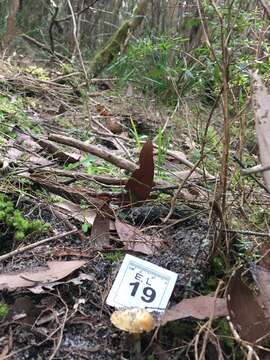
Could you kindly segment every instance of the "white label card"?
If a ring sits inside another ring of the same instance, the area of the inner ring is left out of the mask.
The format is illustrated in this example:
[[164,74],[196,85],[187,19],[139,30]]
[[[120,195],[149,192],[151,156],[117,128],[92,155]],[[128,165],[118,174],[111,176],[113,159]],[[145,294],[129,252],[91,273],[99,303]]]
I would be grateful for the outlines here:
[[136,257],[127,254],[125,257],[108,296],[106,302],[109,305],[117,308],[130,307],[148,308],[154,311],[164,311],[167,305],[173,290],[178,275],[171,271]]

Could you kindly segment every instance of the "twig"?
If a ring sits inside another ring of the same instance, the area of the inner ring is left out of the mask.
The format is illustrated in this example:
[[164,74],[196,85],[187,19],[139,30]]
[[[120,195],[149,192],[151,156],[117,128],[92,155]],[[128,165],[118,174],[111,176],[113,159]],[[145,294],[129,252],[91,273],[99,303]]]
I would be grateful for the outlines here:
[[57,345],[56,346],[53,351],[53,352],[49,358],[49,360],[52,360],[55,356],[57,353],[59,349],[63,339],[63,335],[66,322],[67,322],[68,316],[68,307],[66,303],[61,296],[58,289],[58,295],[54,295],[58,297],[65,307],[65,312],[64,317],[62,323],[59,327],[60,331],[60,333]]
[[259,0],[259,4],[260,2],[268,18],[270,19],[270,7],[265,0]]
[[234,327],[234,326],[230,320],[230,317],[227,317],[228,323],[234,338],[240,345],[248,351],[248,355],[247,353],[246,358],[247,360],[251,360],[255,358],[256,360],[260,360],[260,359],[255,351],[251,345],[247,342],[242,340],[237,332]]
[[121,168],[132,172],[138,168],[134,163],[130,161],[117,156],[106,150],[100,147],[98,147],[94,145],[89,145],[79,140],[75,139],[71,137],[63,136],[55,134],[52,134],[48,136],[49,140],[74,147],[85,152],[87,152],[103,159]]
[[242,175],[249,175],[255,173],[259,173],[264,172],[270,170],[270,165],[262,165],[260,164],[253,167],[249,168],[241,168],[240,172],[241,172]]
[[[195,164],[188,160],[183,157],[176,152],[172,150],[167,150],[167,152],[166,153],[182,163],[192,169],[195,165]],[[200,174],[202,175],[206,175],[209,179],[214,180],[216,179],[216,177],[210,174],[206,171],[197,167],[196,166],[196,171]],[[158,148],[158,145],[154,144],[154,147],[157,148]]]
[[69,231],[64,233],[53,236],[39,241],[32,244],[27,245],[23,247],[10,252],[1,256],[0,257],[0,262],[5,260],[11,257],[22,253],[49,242],[62,238],[69,235],[77,233],[79,230],[76,229],[76,230]]
[[223,230],[221,230],[225,232],[238,234],[249,235],[259,236],[266,237],[270,237],[270,233],[260,232],[244,230],[225,229]]
[[[203,360],[205,355],[206,348],[209,336],[210,329],[214,318],[215,309],[215,305],[211,311],[211,315],[209,319],[206,324],[202,327],[206,329],[205,337],[204,335],[203,341],[201,353],[200,352],[199,360]],[[217,299],[221,286],[223,283],[223,281],[221,280],[218,285],[215,292],[214,296],[215,300]]]
[[70,0],[67,0],[69,8],[71,13],[73,25],[73,35],[77,51],[79,56],[80,64],[82,68],[84,75],[87,87],[89,90],[89,80],[88,76],[84,63],[82,55],[80,48],[79,42],[77,36],[77,30],[76,21],[72,5],[71,4]]
[[[264,184],[259,181],[256,177],[251,174],[248,174],[255,182],[269,194],[270,192]],[[233,154],[233,159],[237,162],[242,169],[245,169],[245,166],[243,162],[234,155]]]
[[59,8],[53,0],[50,0],[50,2],[54,9],[54,12],[52,16],[49,28],[49,34],[51,49],[52,55],[54,55],[55,51],[54,41],[53,36],[52,29],[53,31],[53,26],[56,25],[55,19],[56,19],[59,9]]
[[[46,51],[50,53],[51,53],[51,49],[46,45],[45,45],[33,38],[25,34],[21,34],[22,38],[29,42]],[[58,57],[60,59],[66,62],[71,63],[70,59],[69,59],[61,54],[57,52],[54,52],[54,55]]]
[[123,186],[127,183],[127,180],[123,179],[118,179],[97,175],[91,175],[81,172],[71,171],[73,170],[56,169],[49,167],[44,169],[43,168],[40,172],[38,168],[37,171],[34,171],[36,175],[36,173],[47,174],[47,173],[61,176],[70,177],[75,179],[92,181],[104,184],[106,185]]
[[[78,12],[74,14],[77,16],[81,15],[82,13],[90,9],[98,0],[94,0],[91,4],[87,6]],[[63,22],[69,20],[72,16],[73,15],[69,15],[64,18],[58,19],[57,18],[56,22]]]

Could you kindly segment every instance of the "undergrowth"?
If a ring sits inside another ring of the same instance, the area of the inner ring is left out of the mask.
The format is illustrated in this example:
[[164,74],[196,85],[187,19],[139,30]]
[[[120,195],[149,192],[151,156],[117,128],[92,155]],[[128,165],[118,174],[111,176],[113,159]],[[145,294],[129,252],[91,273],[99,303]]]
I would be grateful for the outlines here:
[[47,229],[47,225],[40,220],[29,220],[25,218],[21,211],[16,209],[12,201],[4,194],[0,194],[0,226],[1,230],[0,235],[0,240],[1,244],[12,239],[16,240],[20,240],[24,239],[28,235],[34,233],[41,233]]

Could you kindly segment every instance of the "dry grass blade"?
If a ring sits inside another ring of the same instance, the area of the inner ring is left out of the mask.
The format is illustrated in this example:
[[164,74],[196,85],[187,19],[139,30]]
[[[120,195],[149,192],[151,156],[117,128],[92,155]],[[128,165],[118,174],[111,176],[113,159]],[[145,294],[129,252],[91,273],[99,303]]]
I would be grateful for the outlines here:
[[[256,126],[256,130],[259,148],[260,154],[260,158],[261,162],[264,167],[270,165],[270,136],[269,138],[270,130],[270,96],[267,89],[264,84],[260,76],[255,72],[252,73],[253,87],[253,106],[255,113]],[[270,192],[270,170],[263,172],[264,179],[267,187]]]

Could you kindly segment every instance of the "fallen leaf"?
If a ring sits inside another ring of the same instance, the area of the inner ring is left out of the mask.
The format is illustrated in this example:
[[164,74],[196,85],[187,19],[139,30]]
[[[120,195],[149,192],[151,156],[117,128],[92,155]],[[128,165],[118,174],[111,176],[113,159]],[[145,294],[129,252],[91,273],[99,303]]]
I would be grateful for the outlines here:
[[90,208],[83,208],[79,205],[67,200],[61,202],[56,204],[57,207],[61,209],[61,212],[63,209],[65,213],[82,222],[86,222],[89,224],[93,225],[97,213],[96,209]]
[[242,269],[238,269],[231,278],[226,291],[227,303],[230,319],[234,327],[239,334],[242,340],[248,341],[252,343],[265,336],[270,330],[270,324],[262,309],[250,288],[243,282],[241,277],[242,273]]
[[96,110],[100,115],[105,116],[112,116],[113,114],[103,105],[99,103],[97,103],[96,106]]
[[29,288],[29,290],[33,293],[38,294],[43,293],[48,290],[53,290],[54,287],[62,284],[73,283],[74,285],[78,285],[82,284],[83,281],[92,281],[94,280],[94,276],[90,274],[88,274],[80,273],[78,277],[65,281],[59,281],[51,282],[47,284],[42,284]]
[[104,246],[109,246],[110,244],[110,220],[109,215],[111,211],[110,210],[108,206],[109,205],[104,205],[98,212],[93,223],[93,225],[91,231],[91,236],[90,241],[94,243],[98,248],[102,248]]
[[[97,214],[97,210],[93,208],[87,207],[89,208],[83,208],[79,205],[67,200],[61,202],[56,204],[57,207],[61,209],[65,213],[69,215],[83,223],[87,223],[93,225]],[[110,221],[110,230],[115,230],[115,228],[114,221]]]
[[259,265],[270,271],[270,244],[268,243],[266,243],[262,245],[260,249],[261,258],[259,262]]
[[201,296],[183,300],[179,303],[166,310],[161,320],[162,326],[168,322],[177,320],[189,317],[192,317],[201,320],[212,317],[215,318],[227,316],[228,312],[226,304],[226,300],[222,298],[216,298],[212,296]]
[[72,261],[47,261],[47,267],[40,267],[32,268],[27,271],[22,271],[11,273],[4,273],[0,274],[0,291],[5,289],[10,291],[15,290],[19,288],[30,288],[39,284],[45,284],[53,282],[61,279],[65,277],[71,273],[75,270],[83,266],[87,262],[82,260],[76,260]]
[[163,245],[164,241],[160,238],[153,236],[143,234],[140,230],[133,226],[123,222],[116,218],[115,224],[116,230],[121,240],[125,246],[125,250],[133,251],[138,252],[149,255],[153,255],[156,251],[159,248]]
[[[252,72],[253,88],[253,97],[252,95],[253,102],[253,106],[255,114],[255,120],[256,130],[259,148],[260,158],[261,163],[264,167],[270,165],[270,136],[269,138],[270,130],[270,96],[267,89],[263,83],[262,79],[257,72]],[[270,192],[270,170],[263,172],[263,176],[267,187]]]
[[141,151],[139,160],[140,168],[135,170],[132,174],[125,187],[128,193],[130,204],[138,201],[143,201],[147,199],[150,193],[153,186],[154,172],[153,147],[152,141],[147,141],[144,145]]
[[266,269],[260,266],[256,265],[255,265],[251,267],[251,271],[260,291],[260,300],[262,301],[263,305],[264,308],[268,316],[269,319],[270,317],[270,272]]
[[155,319],[153,317],[149,312],[144,309],[140,308],[130,308],[132,309],[118,310],[113,312],[111,316],[111,322],[118,328],[125,331],[132,333],[141,333],[145,331],[148,332],[152,330],[156,325]]

